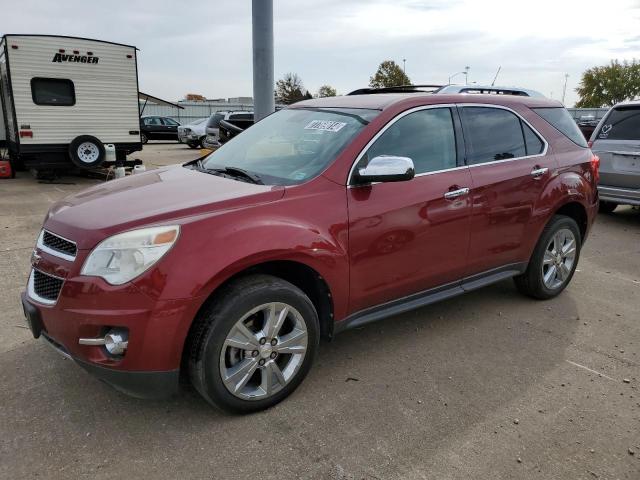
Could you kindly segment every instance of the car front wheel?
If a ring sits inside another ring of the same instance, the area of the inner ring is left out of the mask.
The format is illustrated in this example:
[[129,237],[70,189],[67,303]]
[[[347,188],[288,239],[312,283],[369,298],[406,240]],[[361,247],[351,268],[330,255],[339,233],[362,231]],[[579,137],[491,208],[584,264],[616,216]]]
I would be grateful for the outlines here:
[[319,326],[317,313],[312,303],[304,293],[292,284],[279,278],[267,275],[252,275],[238,280],[222,289],[198,318],[194,327],[190,351],[189,367],[192,384],[209,403],[231,413],[245,413],[262,410],[271,407],[291,394],[303,380],[311,367],[319,342]]
[[552,298],[562,292],[571,280],[578,263],[581,247],[581,234],[576,221],[569,217],[561,215],[555,215],[546,226],[535,248],[526,271],[521,275],[514,278],[518,290],[529,296],[540,299]]

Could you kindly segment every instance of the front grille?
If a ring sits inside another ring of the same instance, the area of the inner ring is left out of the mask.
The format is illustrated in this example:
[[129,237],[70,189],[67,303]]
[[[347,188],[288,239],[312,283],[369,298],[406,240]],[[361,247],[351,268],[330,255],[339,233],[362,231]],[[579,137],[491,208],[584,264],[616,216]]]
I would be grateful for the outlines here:
[[33,286],[35,294],[46,300],[52,301],[56,301],[58,297],[63,284],[63,280],[59,278],[46,274],[38,270],[33,270]]
[[45,230],[43,236],[43,244],[51,249],[71,256],[75,256],[77,252],[77,248],[75,243],[58,236],[49,232]]

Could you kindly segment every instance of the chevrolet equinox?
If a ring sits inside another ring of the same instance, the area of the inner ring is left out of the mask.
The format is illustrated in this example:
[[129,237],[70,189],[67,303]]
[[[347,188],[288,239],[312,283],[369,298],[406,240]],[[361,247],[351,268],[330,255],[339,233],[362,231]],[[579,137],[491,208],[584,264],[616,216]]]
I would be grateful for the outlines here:
[[304,101],[269,116],[210,155],[186,164],[162,168],[92,187],[59,201],[48,212],[31,258],[32,267],[22,302],[31,331],[88,371],[123,392],[143,398],[174,393],[182,381],[189,381],[208,402],[230,412],[250,412],[270,407],[291,394],[309,372],[321,338],[513,277],[518,290],[532,298],[547,299],[558,295],[571,280],[598,207],[598,158],[592,154],[574,121],[559,102],[537,97],[471,94],[438,95],[406,92],[361,94]]

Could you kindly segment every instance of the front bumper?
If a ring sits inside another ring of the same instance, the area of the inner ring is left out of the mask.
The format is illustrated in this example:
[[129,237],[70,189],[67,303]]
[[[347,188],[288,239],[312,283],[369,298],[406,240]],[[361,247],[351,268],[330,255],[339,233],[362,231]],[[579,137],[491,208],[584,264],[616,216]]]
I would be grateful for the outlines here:
[[622,188],[602,185],[598,185],[598,189],[600,200],[626,205],[640,205],[640,189]]
[[[22,304],[28,323],[35,338],[41,337],[59,352],[73,360],[92,374],[121,391],[135,397],[146,398],[166,397],[178,391],[179,371],[184,340],[197,310],[196,299],[155,301],[132,285],[113,287],[100,279],[71,277],[65,279],[60,295],[54,304],[44,304],[33,298],[26,292],[22,292]],[[129,331],[129,342],[125,355],[111,355],[102,345],[80,345],[78,339],[102,337],[109,328],[123,328]]]

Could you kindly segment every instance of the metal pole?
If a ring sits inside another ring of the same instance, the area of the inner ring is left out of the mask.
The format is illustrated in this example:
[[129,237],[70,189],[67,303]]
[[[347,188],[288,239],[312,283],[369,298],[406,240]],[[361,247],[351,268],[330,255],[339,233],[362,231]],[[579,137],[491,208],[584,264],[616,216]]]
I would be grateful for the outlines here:
[[407,74],[406,73],[406,59],[403,58],[403,73]]
[[273,16],[273,0],[252,0],[252,30],[253,52],[253,80],[254,114],[255,121],[258,121],[275,111],[274,90],[274,57]]
[[565,79],[563,88],[562,101],[563,106],[565,103],[566,88],[567,84],[567,80],[569,76],[569,74],[566,74],[564,75]]

